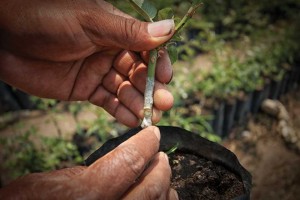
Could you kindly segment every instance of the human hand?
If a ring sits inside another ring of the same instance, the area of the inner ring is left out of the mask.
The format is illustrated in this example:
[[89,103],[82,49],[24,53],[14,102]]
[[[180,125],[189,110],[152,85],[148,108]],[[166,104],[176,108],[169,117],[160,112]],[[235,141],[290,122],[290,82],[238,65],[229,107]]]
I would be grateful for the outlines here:
[[137,199],[141,200],[146,199],[178,199],[176,191],[170,188],[170,181],[171,171],[166,154],[158,152],[160,136],[159,129],[152,126],[143,130],[120,145],[112,151],[88,167],[80,167],[68,168],[51,172],[30,174],[20,178],[0,190],[0,199],[94,199],[128,199],[130,200]]
[[[136,20],[118,10],[108,3],[101,0],[2,0],[0,4],[0,79],[13,86],[31,94],[42,97],[63,100],[73,100],[88,101],[103,108],[112,115],[120,122],[131,127],[137,126],[143,117],[143,95],[146,77],[146,65],[147,57],[144,51],[152,49],[169,40],[174,31],[174,22],[169,20],[156,23],[147,23]],[[170,61],[166,53],[162,53],[158,62],[154,98],[154,112],[153,119],[154,123],[159,121],[161,115],[160,111],[170,109],[173,103],[173,98],[164,85],[171,80],[172,72]]]

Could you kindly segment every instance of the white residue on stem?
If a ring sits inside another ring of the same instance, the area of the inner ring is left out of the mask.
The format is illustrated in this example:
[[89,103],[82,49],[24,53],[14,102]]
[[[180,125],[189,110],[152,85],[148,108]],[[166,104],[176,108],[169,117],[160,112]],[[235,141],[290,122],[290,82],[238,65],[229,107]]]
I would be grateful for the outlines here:
[[152,121],[153,103],[153,98],[154,84],[155,82],[153,77],[149,78],[149,76],[147,79],[145,92],[144,103],[144,117],[141,126],[143,128],[145,128],[152,125]]

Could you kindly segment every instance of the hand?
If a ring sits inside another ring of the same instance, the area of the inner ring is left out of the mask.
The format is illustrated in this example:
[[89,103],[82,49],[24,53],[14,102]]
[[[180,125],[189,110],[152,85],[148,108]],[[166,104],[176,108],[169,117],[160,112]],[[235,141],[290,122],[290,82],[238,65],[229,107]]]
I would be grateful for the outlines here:
[[[147,53],[142,51],[153,49],[168,40],[174,32],[174,24],[172,20],[167,20],[155,23],[147,23],[136,20],[118,10],[108,3],[100,0],[0,0],[0,79],[13,86],[31,94],[42,97],[63,100],[72,100],[89,101],[94,104],[102,107],[123,124],[133,127],[139,125],[139,119],[143,118],[143,94],[145,85]],[[164,85],[171,80],[172,72],[170,61],[166,53],[162,53],[158,62],[154,98],[154,112],[153,121],[157,122],[160,118],[160,111],[171,109],[173,102],[173,98]]]
[[170,181],[171,171],[166,154],[161,152],[157,153],[159,146],[160,135],[158,127],[150,127],[143,130],[139,133],[120,145],[114,150],[98,160],[89,167],[77,167],[54,171],[46,173],[40,173],[30,174],[20,178],[0,190],[0,199],[80,199],[126,199],[130,200],[137,199],[141,200],[146,199],[178,199],[176,191],[170,188]]

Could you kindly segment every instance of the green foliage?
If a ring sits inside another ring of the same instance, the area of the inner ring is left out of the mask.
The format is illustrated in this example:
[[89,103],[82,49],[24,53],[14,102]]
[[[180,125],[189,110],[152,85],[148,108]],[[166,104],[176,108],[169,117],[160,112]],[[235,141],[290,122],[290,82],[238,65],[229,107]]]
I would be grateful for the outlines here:
[[[83,160],[78,151],[76,146],[72,143],[61,138],[53,138],[43,137],[39,136],[35,127],[32,127],[24,132],[21,131],[14,136],[11,136],[7,138],[0,138],[0,142],[2,149],[2,154],[4,163],[2,163],[4,168],[9,171],[12,179],[29,173],[36,172],[41,172],[61,168],[62,161],[77,164],[82,163]],[[21,125],[18,129],[22,129]]]
[[180,127],[187,130],[191,131],[195,133],[199,133],[199,135],[203,137],[212,139],[213,141],[217,142],[221,141],[219,137],[213,135],[213,131],[209,123],[210,120],[212,120],[212,116],[197,115],[193,115],[193,116],[189,115],[189,110],[179,105],[177,105],[167,112],[165,112],[161,120],[158,125],[169,126],[173,126]]
[[[198,84],[198,89],[207,97],[213,97],[221,99],[225,99],[229,97],[235,97],[239,91],[250,92],[256,89],[262,88],[266,79],[269,79],[277,81],[281,80],[286,70],[288,70],[298,54],[300,49],[295,36],[295,26],[286,24],[284,23],[279,27],[261,30],[258,30],[248,37],[241,39],[234,43],[223,45],[213,53],[214,63],[212,70],[208,73],[202,75],[204,80]],[[243,49],[238,51],[234,49]]]
[[151,22],[152,22],[154,17],[156,16],[157,12],[157,10],[150,1],[146,0],[128,0],[130,3],[134,8],[136,10],[141,14],[146,21]]
[[55,104],[56,106],[58,101],[53,99],[40,98],[35,96],[31,96],[30,99],[34,104],[35,105],[36,105],[38,109],[43,110],[49,110],[47,109],[55,107]]
[[[178,59],[178,53],[176,45],[176,41],[177,42],[181,41],[182,38],[181,38],[179,33],[176,33],[166,45],[165,43],[165,46],[167,50],[172,64],[176,62]],[[157,16],[157,20],[173,19],[175,23],[175,25],[179,23],[181,19],[179,18],[174,18],[174,12],[172,8],[165,8],[160,10],[159,11]]]
[[173,19],[174,17],[174,12],[172,8],[168,7],[169,8],[166,8],[159,10],[157,17],[157,19],[158,21],[168,19]]
[[99,148],[99,144],[100,145],[113,137],[116,137],[121,133],[125,132],[128,128],[124,125],[117,123],[115,119],[114,119],[104,110],[98,107],[91,105],[84,105],[86,106],[83,110],[87,110],[83,112],[87,112],[92,113],[96,116],[95,117],[94,119],[83,120],[80,120],[80,122],[77,122],[77,129],[76,133],[84,137],[88,137],[95,136],[99,141],[99,143],[95,144],[97,146],[94,148]]

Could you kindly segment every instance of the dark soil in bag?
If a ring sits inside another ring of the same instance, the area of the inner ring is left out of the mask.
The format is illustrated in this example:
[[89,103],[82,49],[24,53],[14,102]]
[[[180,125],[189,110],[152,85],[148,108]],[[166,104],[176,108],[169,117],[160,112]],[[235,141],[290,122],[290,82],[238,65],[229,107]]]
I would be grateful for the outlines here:
[[178,193],[180,199],[187,200],[191,200],[204,199],[208,200],[229,199],[233,199],[236,197],[241,196],[245,193],[243,184],[239,177],[224,167],[220,165],[214,163],[204,158],[197,156],[189,154],[179,153],[174,153],[169,156],[172,173],[171,187],[175,189]]

